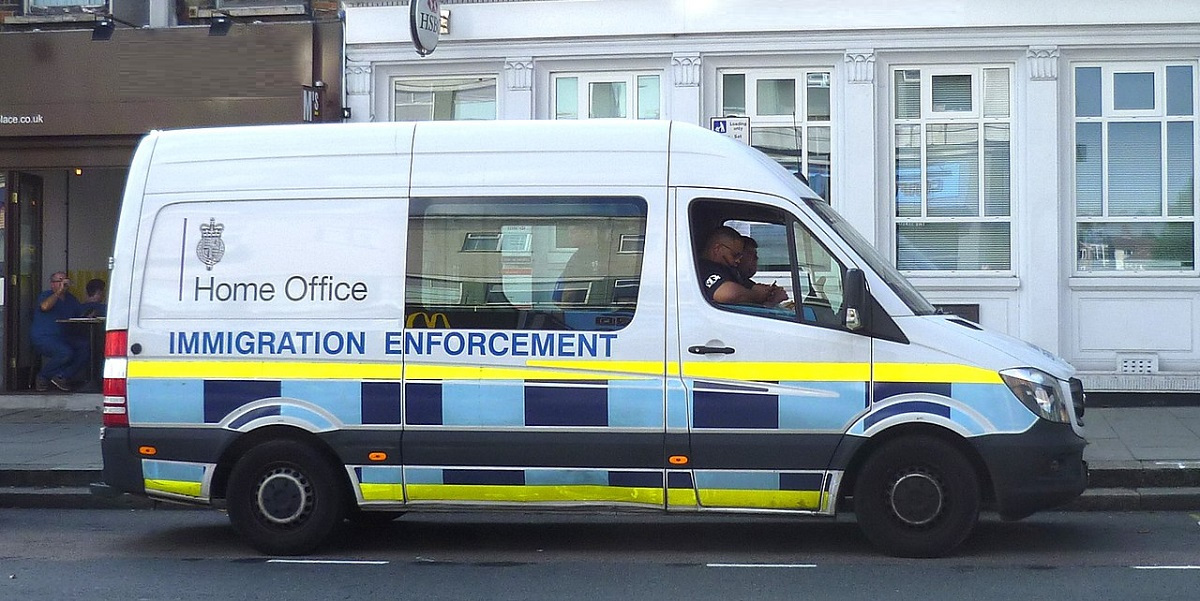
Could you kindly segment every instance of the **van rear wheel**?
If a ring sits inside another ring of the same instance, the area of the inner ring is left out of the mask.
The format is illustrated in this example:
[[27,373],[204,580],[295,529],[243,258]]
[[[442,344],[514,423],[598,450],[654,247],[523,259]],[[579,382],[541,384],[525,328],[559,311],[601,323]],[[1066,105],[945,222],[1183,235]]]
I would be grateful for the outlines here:
[[276,555],[299,555],[311,552],[324,542],[344,518],[346,505],[344,494],[339,488],[338,475],[329,461],[309,445],[289,440],[274,440],[253,447],[234,466],[228,483],[227,508],[231,523],[254,548],[265,554]]
[[875,450],[862,467],[855,482],[854,509],[860,529],[871,542],[889,554],[906,557],[937,557],[949,553],[968,537],[978,520],[980,501],[978,477],[969,461],[953,446],[935,437],[915,436],[891,440]]

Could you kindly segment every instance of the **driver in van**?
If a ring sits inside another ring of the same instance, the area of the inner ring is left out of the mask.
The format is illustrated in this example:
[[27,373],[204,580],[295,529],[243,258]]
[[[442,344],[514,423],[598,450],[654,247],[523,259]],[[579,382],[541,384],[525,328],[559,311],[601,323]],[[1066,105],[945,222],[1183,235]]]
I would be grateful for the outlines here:
[[[786,293],[776,285],[757,284],[745,279],[739,269],[739,265],[745,256],[746,247],[742,234],[727,226],[720,226],[708,235],[699,263],[699,271],[702,289],[709,300],[721,304],[744,304],[763,305],[769,303],[777,303],[787,298]],[[755,251],[755,270],[757,267],[757,256]],[[750,284],[745,286],[744,281]]]

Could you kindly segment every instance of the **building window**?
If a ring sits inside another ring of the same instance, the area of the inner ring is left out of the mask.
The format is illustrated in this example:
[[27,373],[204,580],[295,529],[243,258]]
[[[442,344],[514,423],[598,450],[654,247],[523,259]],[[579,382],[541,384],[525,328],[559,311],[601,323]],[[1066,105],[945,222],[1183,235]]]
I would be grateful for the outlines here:
[[908,271],[1007,271],[1011,269],[1011,69],[1004,67],[896,68],[893,73],[894,188],[897,268]]
[[662,117],[660,76],[656,74],[641,74],[598,73],[594,74],[558,74],[553,77],[554,119],[607,118],[646,119],[658,119]]
[[466,77],[447,79],[393,79],[393,121],[466,120],[496,120],[497,77]]
[[579,330],[615,330],[625,327],[634,316],[644,253],[623,251],[633,246],[644,247],[648,206],[644,199],[633,197],[506,197],[413,198],[411,202],[405,297],[407,317],[418,327],[451,327],[458,329]]
[[1079,65],[1074,68],[1075,122],[1075,204],[1077,252],[1077,271],[1085,273],[1127,273],[1195,270],[1195,158],[1196,154],[1195,67],[1190,64],[1156,64]]
[[620,236],[618,251],[620,253],[640,253],[644,251],[645,237],[642,235],[635,235],[625,234]]
[[804,173],[813,189],[825,200],[830,200],[831,147],[830,70],[744,71],[722,71],[720,79],[721,116],[745,116],[751,119],[750,143],[794,173]]

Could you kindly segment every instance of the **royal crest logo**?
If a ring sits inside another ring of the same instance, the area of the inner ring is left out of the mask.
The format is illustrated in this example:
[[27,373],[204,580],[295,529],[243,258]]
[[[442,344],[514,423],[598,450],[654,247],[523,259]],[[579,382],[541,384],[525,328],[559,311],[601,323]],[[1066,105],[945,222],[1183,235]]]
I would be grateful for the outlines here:
[[214,218],[210,218],[209,224],[200,223],[201,238],[196,247],[197,256],[206,266],[207,270],[211,271],[214,265],[223,259],[225,251],[225,246],[221,236],[224,228],[223,224],[216,223]]

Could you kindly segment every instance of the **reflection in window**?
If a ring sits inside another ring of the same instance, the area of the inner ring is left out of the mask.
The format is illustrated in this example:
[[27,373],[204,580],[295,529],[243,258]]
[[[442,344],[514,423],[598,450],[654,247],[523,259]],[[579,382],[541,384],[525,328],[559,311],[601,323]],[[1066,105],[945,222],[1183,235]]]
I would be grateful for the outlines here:
[[404,80],[393,80],[393,121],[465,120],[494,120],[496,116],[496,77],[477,77],[472,78]]
[[647,210],[644,199],[623,197],[513,198],[416,198],[411,201],[406,302],[406,314],[444,315],[450,326],[457,329],[615,330],[629,323],[639,293]]
[[1104,273],[1195,271],[1195,163],[1194,66],[1188,65],[1140,64],[1076,65],[1075,70],[1075,162],[1076,258],[1078,271]]

